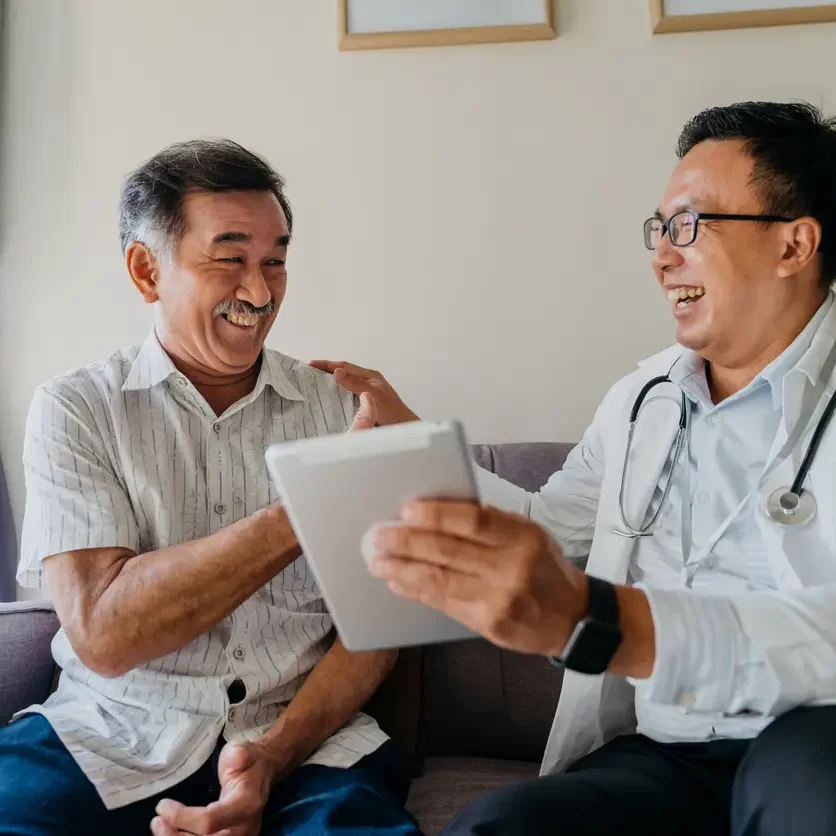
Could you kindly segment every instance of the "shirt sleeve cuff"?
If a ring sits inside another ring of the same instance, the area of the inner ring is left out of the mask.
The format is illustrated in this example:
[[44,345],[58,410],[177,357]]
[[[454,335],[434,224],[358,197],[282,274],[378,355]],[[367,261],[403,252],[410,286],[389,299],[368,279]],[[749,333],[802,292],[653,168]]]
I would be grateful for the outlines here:
[[474,465],[475,475],[481,503],[485,506],[491,506],[507,512],[519,514],[528,517],[530,510],[530,495],[523,489],[480,467]]
[[728,599],[694,593],[689,590],[652,589],[640,584],[636,586],[648,597],[655,631],[655,661],[651,677],[645,680],[631,680],[649,702],[674,705],[696,712],[728,712],[732,703],[737,670],[745,654],[745,641],[732,604]]

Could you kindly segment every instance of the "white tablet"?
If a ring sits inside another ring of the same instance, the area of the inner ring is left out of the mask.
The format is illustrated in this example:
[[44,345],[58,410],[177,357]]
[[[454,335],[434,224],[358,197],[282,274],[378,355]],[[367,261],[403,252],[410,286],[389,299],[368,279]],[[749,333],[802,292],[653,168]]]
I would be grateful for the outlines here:
[[302,548],[318,582],[341,639],[348,649],[359,651],[442,642],[474,636],[467,628],[438,612],[392,594],[385,582],[370,575],[362,551],[362,539],[372,525],[399,521],[403,504],[417,498],[479,499],[473,467],[460,423],[415,422],[401,425],[272,445],[265,453],[268,470],[285,505]]

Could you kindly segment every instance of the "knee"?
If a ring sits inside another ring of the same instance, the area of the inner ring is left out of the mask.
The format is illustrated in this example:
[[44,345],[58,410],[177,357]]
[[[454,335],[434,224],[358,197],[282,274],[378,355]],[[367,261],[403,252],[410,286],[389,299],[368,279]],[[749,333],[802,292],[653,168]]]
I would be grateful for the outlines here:
[[443,836],[553,836],[556,817],[559,812],[563,836],[576,836],[587,833],[578,823],[589,820],[586,794],[574,776],[562,775],[531,780],[502,787],[479,796],[459,813],[445,829]]
[[797,708],[778,718],[753,742],[736,775],[733,796],[733,833],[742,836],[770,836],[774,834],[803,833],[807,836],[836,833],[836,794],[832,791],[836,783],[836,707]]
[[456,815],[444,831],[443,836],[524,836],[529,836],[533,831],[528,825],[532,816],[530,808],[530,786],[532,782],[526,782],[521,784],[515,784],[490,791],[478,797]]

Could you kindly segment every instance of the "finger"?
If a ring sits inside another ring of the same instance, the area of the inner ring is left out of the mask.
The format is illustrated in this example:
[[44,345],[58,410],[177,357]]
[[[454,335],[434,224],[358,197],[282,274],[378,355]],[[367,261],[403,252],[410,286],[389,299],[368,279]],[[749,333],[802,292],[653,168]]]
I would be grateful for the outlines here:
[[380,526],[374,530],[372,541],[373,551],[372,564],[378,559],[393,556],[401,557],[410,560],[453,569],[464,574],[479,575],[492,568],[497,562],[497,549],[471,540],[467,540],[444,533],[405,526]]
[[308,365],[322,371],[333,374],[335,370],[343,365],[340,361],[316,360],[308,361]]
[[244,820],[253,815],[252,805],[248,803],[246,797],[235,795],[212,803],[205,807],[187,807],[177,802],[166,799],[157,805],[156,812],[169,827],[202,836],[239,825]]
[[342,370],[362,378],[367,379],[377,376],[377,372],[343,361],[314,360],[309,362],[308,365],[323,371],[335,374],[338,370]]
[[353,394],[358,395],[365,391],[369,391],[371,387],[371,382],[367,379],[355,374],[347,372],[342,369],[338,369],[334,374],[334,378],[340,387],[345,389]]
[[375,401],[373,397],[370,393],[365,392],[360,395],[360,406],[356,413],[350,429],[352,432],[374,428],[377,423],[377,410]]
[[178,831],[171,827],[160,817],[155,817],[151,822],[150,829],[153,836],[182,836]]
[[526,518],[491,507],[484,507],[475,502],[424,500],[407,503],[402,512],[403,520],[410,525],[489,545],[517,544],[531,536],[542,537],[542,531],[537,525]]
[[375,571],[380,573],[376,575],[386,580],[391,590],[397,595],[443,612],[474,627],[473,604],[483,602],[488,596],[488,588],[480,579],[442,567],[393,556],[384,558],[375,563]]

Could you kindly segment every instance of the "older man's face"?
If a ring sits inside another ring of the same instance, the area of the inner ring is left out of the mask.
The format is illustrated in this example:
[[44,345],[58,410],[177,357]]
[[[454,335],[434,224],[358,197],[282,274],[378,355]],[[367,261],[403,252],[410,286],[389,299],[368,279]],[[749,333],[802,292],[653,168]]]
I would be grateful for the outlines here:
[[[672,300],[672,311],[677,323],[677,342],[695,350],[710,362],[732,366],[746,360],[786,308],[789,283],[780,279],[777,271],[784,249],[781,225],[728,220],[710,221],[699,220],[697,238],[691,246],[680,248],[672,246],[669,236],[664,236],[654,254],[653,266],[657,279],[665,291],[695,288],[696,298],[683,306]],[[682,159],[672,175],[659,207],[659,212],[664,221],[683,209],[715,213],[742,214],[762,214],[764,210],[761,199],[751,183],[753,162],[741,141],[703,141]]]
[[286,263],[289,238],[287,219],[276,197],[269,192],[237,191],[224,193],[194,192],[186,197],[184,208],[186,228],[173,259],[160,265],[160,276],[157,288],[164,329],[169,342],[176,342],[179,354],[196,366],[219,374],[231,374],[248,369],[256,361],[285,296],[287,279]]

